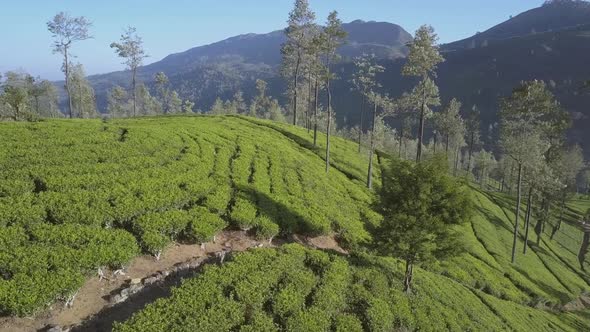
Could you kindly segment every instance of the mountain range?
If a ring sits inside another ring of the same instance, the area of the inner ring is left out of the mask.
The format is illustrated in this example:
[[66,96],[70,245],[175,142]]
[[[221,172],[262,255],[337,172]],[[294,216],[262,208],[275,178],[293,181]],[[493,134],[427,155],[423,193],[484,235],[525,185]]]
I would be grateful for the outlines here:
[[[496,139],[495,125],[498,121],[498,100],[509,93],[521,80],[540,79],[546,81],[564,107],[572,113],[574,125],[569,134],[571,141],[582,145],[587,155],[590,154],[590,110],[585,106],[590,104],[590,92],[583,89],[584,82],[590,79],[590,67],[585,64],[590,53],[590,3],[579,0],[552,0],[537,8],[531,9],[474,36],[440,46],[446,61],[439,66],[437,82],[440,87],[443,103],[455,97],[463,101],[464,111],[476,105],[482,111],[482,131],[489,144]],[[256,78],[268,80],[270,95],[284,102],[284,83],[277,73],[281,59],[280,48],[285,39],[283,31],[275,31],[267,34],[245,34],[168,56],[160,61],[145,66],[140,69],[140,79],[149,85],[155,73],[162,71],[168,75],[172,86],[183,97],[195,101],[198,109],[207,110],[216,98],[229,99],[238,90],[242,90],[247,101],[254,95]],[[350,92],[351,88],[350,78],[354,69],[352,58],[365,53],[374,53],[387,70],[378,77],[383,86],[383,91],[394,97],[410,89],[415,81],[400,74],[407,53],[406,44],[413,37],[399,25],[383,22],[367,22],[358,20],[342,25],[348,33],[348,43],[339,50],[343,60],[334,68],[340,79],[334,83],[334,107],[340,125],[354,125],[359,122],[360,96]],[[99,108],[104,109],[107,90],[116,84],[125,86],[129,80],[129,73],[122,71],[88,77],[96,91]]]

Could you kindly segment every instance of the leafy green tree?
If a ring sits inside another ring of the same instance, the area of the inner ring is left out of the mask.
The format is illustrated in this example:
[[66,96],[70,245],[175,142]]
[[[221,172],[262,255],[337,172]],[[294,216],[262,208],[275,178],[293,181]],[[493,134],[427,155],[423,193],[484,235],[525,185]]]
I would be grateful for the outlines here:
[[587,170],[582,171],[580,175],[581,180],[584,190],[585,194],[590,194],[590,169],[585,169]]
[[408,76],[419,77],[421,80],[412,92],[416,99],[416,108],[419,109],[419,121],[418,144],[416,160],[421,161],[425,122],[431,112],[430,107],[440,105],[439,92],[438,88],[433,80],[436,76],[435,71],[438,64],[444,61],[439,51],[437,44],[438,38],[431,26],[423,25],[416,31],[414,39],[408,44],[409,52],[405,66],[403,67],[402,74]]
[[89,118],[96,117],[98,113],[96,106],[96,100],[94,90],[87,79],[83,66],[80,63],[71,68],[70,81],[73,105],[76,116],[82,118]]
[[559,218],[556,224],[554,226],[550,238],[552,240],[557,232],[561,229],[567,201],[575,192],[577,188],[576,180],[579,173],[585,167],[583,152],[579,145],[575,145],[569,149],[561,151],[557,160],[553,162],[553,169],[559,182],[561,183],[559,196],[560,214]]
[[163,114],[167,114],[169,110],[169,103],[170,95],[169,80],[167,76],[166,76],[164,72],[159,72],[154,75],[154,79],[158,96],[162,105]]
[[92,38],[89,31],[93,24],[86,17],[71,17],[68,13],[61,12],[56,14],[52,20],[47,22],[47,27],[53,38],[54,38],[53,49],[54,54],[62,54],[63,58],[63,62],[62,69],[65,75],[65,86],[68,97],[69,104],[69,117],[72,118],[73,114],[73,103],[70,82],[70,59],[72,56],[70,49],[74,43]]
[[276,99],[273,99],[270,105],[269,112],[269,119],[276,122],[286,122],[285,116],[282,109],[280,105]]
[[293,118],[293,125],[297,125],[297,116],[298,96],[299,82],[302,72],[301,68],[305,60],[306,51],[311,41],[312,35],[312,28],[315,18],[315,14],[310,10],[308,0],[295,0],[294,9],[289,13],[288,27],[284,30],[287,40],[282,47],[281,52],[283,57],[282,72],[284,77],[291,82],[289,85],[289,91],[292,96]]
[[496,163],[496,161],[492,153],[482,150],[476,154],[475,160],[476,164],[476,168],[479,174],[478,179],[479,177],[480,186],[484,189],[485,182],[490,172]]
[[13,72],[7,72],[5,80],[1,86],[3,92],[0,96],[0,101],[7,106],[6,107],[9,117],[16,121],[23,119],[23,118],[30,107],[29,98],[29,82],[31,78],[28,74]]
[[182,108],[182,112],[186,114],[190,114],[194,113],[194,109],[195,103],[187,99],[187,100],[184,101]]
[[137,90],[137,102],[139,114],[144,115],[156,115],[162,113],[162,106],[160,102],[153,96],[151,94],[149,90],[145,84],[139,83]]
[[265,113],[270,109],[271,99],[267,96],[266,92],[268,84],[265,80],[257,79],[256,82],[256,89],[258,93],[254,98],[251,103],[250,115],[256,117],[265,117]]
[[136,116],[137,112],[137,72],[139,67],[143,64],[143,60],[148,57],[143,47],[143,40],[137,33],[135,27],[127,27],[121,36],[119,43],[115,42],[111,43],[110,47],[114,49],[118,56],[125,59],[124,63],[131,72],[132,76],[131,89],[132,87],[133,116]]
[[[539,245],[542,231],[545,223],[549,216],[543,208],[543,200],[547,201],[547,195],[543,193],[559,191],[562,185],[556,177],[552,169],[544,159],[537,159],[536,162],[529,162],[523,176],[525,187],[528,187],[527,206],[525,216],[525,234],[523,250],[523,254],[526,254],[528,245],[530,222],[531,217],[534,211],[538,219],[535,228],[537,235],[537,245]],[[539,199],[542,202],[539,204]]]
[[[367,180],[367,187],[372,189],[372,177],[373,159],[375,140],[374,138],[375,126],[378,120],[378,116],[377,112],[381,99],[377,91],[376,90],[382,86],[377,81],[376,76],[384,71],[384,67],[376,63],[376,59],[375,55],[364,55],[355,59],[356,72],[353,75],[353,83],[358,90],[362,95],[364,100],[372,101],[373,105],[372,122],[370,134],[370,139],[371,143],[370,147],[368,173]],[[362,129],[359,133],[359,150],[360,152],[361,143]]]
[[247,113],[247,106],[245,101],[244,100],[242,91],[238,90],[234,95],[232,101],[232,106],[236,111],[237,114],[243,114]]
[[225,114],[237,114],[237,110],[234,106],[233,102],[229,100],[226,100],[224,103],[224,108]]
[[324,68],[321,62],[322,51],[323,53],[322,47],[324,34],[322,29],[317,25],[312,26],[312,36],[310,44],[308,45],[307,52],[309,59],[309,70],[313,78],[313,102],[311,106],[313,109],[313,115],[309,114],[313,117],[313,142],[315,148],[317,145],[318,120],[319,102],[319,92],[322,85],[322,77]]
[[220,115],[225,114],[225,109],[223,101],[218,97],[215,101],[211,108],[209,113],[213,115]]
[[335,77],[331,70],[333,63],[339,60],[340,56],[338,55],[337,51],[345,42],[347,35],[346,31],[342,27],[342,22],[338,17],[338,11],[334,11],[329,14],[326,25],[323,30],[321,47],[323,52],[324,60],[324,67],[323,71],[325,75],[325,80],[327,95],[327,118],[326,141],[326,172],[329,172],[330,162],[330,138],[332,127],[332,120],[333,116],[332,103],[331,82]]
[[169,105],[169,113],[172,114],[177,114],[182,113],[182,108],[183,102],[176,91],[173,91],[170,96]]
[[115,86],[109,91],[108,98],[108,102],[107,111],[113,118],[120,117],[128,116],[129,112],[128,101],[128,94],[125,89],[119,86]]
[[56,88],[49,80],[43,80],[29,76],[27,80],[28,84],[28,93],[31,99],[30,103],[32,112],[41,117],[55,117],[59,114],[58,103],[58,93]]
[[518,168],[517,185],[517,200],[515,210],[516,215],[513,238],[512,259],[513,264],[516,258],[516,248],[521,200],[523,168],[528,165],[534,165],[541,162],[550,146],[547,138],[552,129],[550,120],[556,118],[554,114],[559,114],[562,110],[543,81],[534,81],[524,82],[514,90],[511,96],[501,101],[501,145],[505,153],[514,160]]
[[471,172],[472,162],[472,157],[475,150],[476,145],[478,145],[480,140],[480,112],[475,104],[470,111],[467,116],[466,123],[466,139],[468,146],[468,159],[467,170],[469,174]]
[[406,292],[410,292],[412,287],[413,271],[414,266],[437,259],[443,259],[457,253],[460,248],[460,234],[455,226],[467,221],[471,214],[472,210],[471,202],[462,183],[448,174],[446,161],[438,158],[421,163],[414,163],[406,161],[394,160],[389,168],[384,171],[384,184],[381,190],[380,199],[380,210],[385,218],[375,233],[375,239],[378,250],[384,254],[391,254],[404,260],[406,264],[406,269],[404,281],[404,288]]
[[453,98],[447,105],[442,112],[438,113],[436,120],[436,127],[440,135],[442,135],[445,141],[445,150],[448,159],[449,148],[454,137],[458,136],[458,134],[462,134],[464,129],[464,125],[463,120],[460,114],[460,110],[462,105],[457,99]]

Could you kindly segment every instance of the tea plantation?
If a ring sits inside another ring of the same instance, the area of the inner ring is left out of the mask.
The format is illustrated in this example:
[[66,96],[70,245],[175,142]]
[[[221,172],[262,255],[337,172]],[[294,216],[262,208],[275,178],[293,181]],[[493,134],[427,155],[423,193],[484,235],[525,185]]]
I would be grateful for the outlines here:
[[[160,299],[115,328],[120,331],[385,331],[400,329],[475,331],[578,331],[590,327],[590,310],[564,311],[563,305],[590,291],[590,276],[579,267],[577,256],[583,233],[566,222],[551,242],[548,227],[539,244],[522,255],[523,237],[519,238],[517,264],[510,264],[514,199],[506,195],[470,188],[477,214],[461,228],[466,251],[456,258],[419,269],[415,275],[415,291],[411,296],[402,292],[403,264],[394,258],[371,256],[362,249],[381,216],[372,211],[375,195],[365,187],[367,156],[358,153],[356,144],[334,137],[330,173],[325,173],[323,155],[324,136],[316,149],[306,129],[250,118],[197,116],[193,117],[162,117],[120,120],[50,120],[37,123],[0,123],[0,292],[0,312],[7,315],[30,315],[58,300],[66,300],[99,268],[119,269],[142,252],[158,256],[163,249],[175,241],[199,243],[211,240],[216,233],[228,227],[246,229],[261,240],[287,234],[332,235],[352,254],[347,256],[309,249],[293,244],[274,249],[259,249],[234,256],[226,265],[208,267],[197,277],[186,281],[168,298]],[[590,205],[586,197],[568,203],[567,221],[575,223]],[[375,157],[375,181],[380,186],[380,168],[387,164],[388,156],[381,154]]]

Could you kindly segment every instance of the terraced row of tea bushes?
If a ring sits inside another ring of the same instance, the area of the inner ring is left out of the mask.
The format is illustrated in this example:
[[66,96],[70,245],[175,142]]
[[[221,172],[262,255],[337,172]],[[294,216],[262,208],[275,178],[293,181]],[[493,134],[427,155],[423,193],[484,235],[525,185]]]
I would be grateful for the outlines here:
[[[114,252],[127,249],[124,257],[131,259],[140,250],[157,256],[173,240],[205,242],[227,226],[249,230],[260,239],[270,239],[278,234],[305,233],[315,235],[335,234],[343,245],[353,246],[370,238],[364,224],[379,222],[379,216],[370,210],[374,195],[359,181],[351,180],[348,174],[335,170],[325,175],[321,158],[316,153],[305,148],[284,133],[237,117],[159,117],[108,121],[90,120],[54,120],[37,123],[0,123],[0,233],[7,234],[12,228],[26,233],[27,243],[8,242],[0,248],[2,283],[14,285],[14,289],[26,287],[31,293],[50,294],[37,301],[28,300],[5,287],[0,287],[0,311],[9,314],[27,314],[57,298],[75,292],[84,276],[101,266],[118,267],[126,262],[104,260],[97,256],[94,263],[71,264],[67,275],[76,277],[76,283],[69,282],[69,277],[54,273],[51,288],[44,281],[34,282],[37,272],[58,270],[51,264],[33,264],[25,274],[12,271],[19,261],[35,261],[37,253],[20,250],[21,246],[35,246],[43,241],[31,235],[37,227],[46,226],[60,234],[61,230],[70,227],[99,230],[103,237],[98,243],[111,243],[124,234],[133,244],[110,249]],[[85,249],[75,244],[75,250]]]
[[117,269],[139,253],[139,249],[132,235],[125,231],[82,225],[56,225],[40,223],[26,228],[19,225],[4,226],[0,232],[0,312],[7,314],[26,315],[58,299],[69,300],[84,281],[87,274],[106,267]]
[[[472,187],[476,210],[470,224],[462,226],[463,241],[466,248],[466,253],[430,270],[444,274],[457,281],[497,298],[532,306],[540,305],[559,306],[568,303],[590,289],[589,276],[581,270],[577,261],[577,254],[567,248],[580,247],[582,232],[564,224],[563,231],[571,236],[557,238],[552,241],[548,240],[550,230],[546,232],[540,246],[535,245],[535,236],[531,225],[529,247],[526,256],[522,253],[524,245],[524,225],[520,226],[517,244],[517,264],[511,264],[514,213],[512,211],[513,199],[498,193],[486,193]],[[535,222],[534,217],[531,222]]]
[[526,331],[529,327],[539,331],[553,330],[573,331],[583,322],[580,318],[570,317],[564,322],[555,314],[522,306],[487,295],[479,291],[465,287],[445,277],[421,270],[416,273],[416,294],[408,295],[401,291],[403,264],[392,259],[363,255],[347,258],[295,245],[286,245],[278,249],[259,249],[238,255],[222,266],[209,266],[197,277],[187,280],[179,287],[173,290],[171,297],[157,300],[125,322],[116,325],[114,330],[120,332],[147,331],[388,331],[403,329],[427,331],[506,330]]

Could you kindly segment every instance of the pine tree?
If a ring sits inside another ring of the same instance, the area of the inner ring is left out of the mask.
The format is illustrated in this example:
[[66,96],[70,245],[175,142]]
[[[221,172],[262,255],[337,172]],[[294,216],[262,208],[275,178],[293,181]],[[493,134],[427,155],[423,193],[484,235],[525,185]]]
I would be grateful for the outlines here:
[[327,118],[326,141],[326,156],[325,160],[326,164],[326,172],[328,172],[330,167],[330,138],[332,127],[332,122],[333,114],[332,103],[331,82],[335,77],[331,70],[333,64],[340,58],[337,52],[340,46],[344,44],[347,34],[343,29],[341,20],[338,17],[338,13],[334,11],[329,14],[329,15],[322,34],[322,43],[321,43],[324,59],[324,70],[327,95]]
[[169,103],[170,95],[169,80],[167,76],[166,76],[164,72],[159,72],[154,75],[154,79],[156,86],[157,93],[161,104],[163,113],[166,114],[169,112]]
[[292,96],[293,125],[297,125],[297,121],[299,80],[300,80],[307,50],[311,41],[313,21],[315,20],[315,14],[310,10],[308,0],[295,0],[294,8],[289,15],[288,26],[285,31],[287,39],[281,50],[283,57],[282,72],[284,77],[290,81],[289,86],[289,91]]
[[474,105],[468,115],[466,121],[466,139],[468,146],[468,161],[467,170],[469,174],[471,172],[472,156],[475,151],[475,147],[479,144],[480,138],[480,113],[476,105]]
[[440,54],[437,44],[438,38],[431,26],[422,26],[416,32],[414,39],[408,44],[409,50],[407,61],[402,71],[403,75],[419,77],[421,80],[412,93],[416,98],[417,103],[416,107],[419,111],[419,121],[418,146],[416,160],[421,161],[425,122],[430,114],[430,107],[440,105],[439,92],[438,88],[433,80],[437,65],[445,60]]

